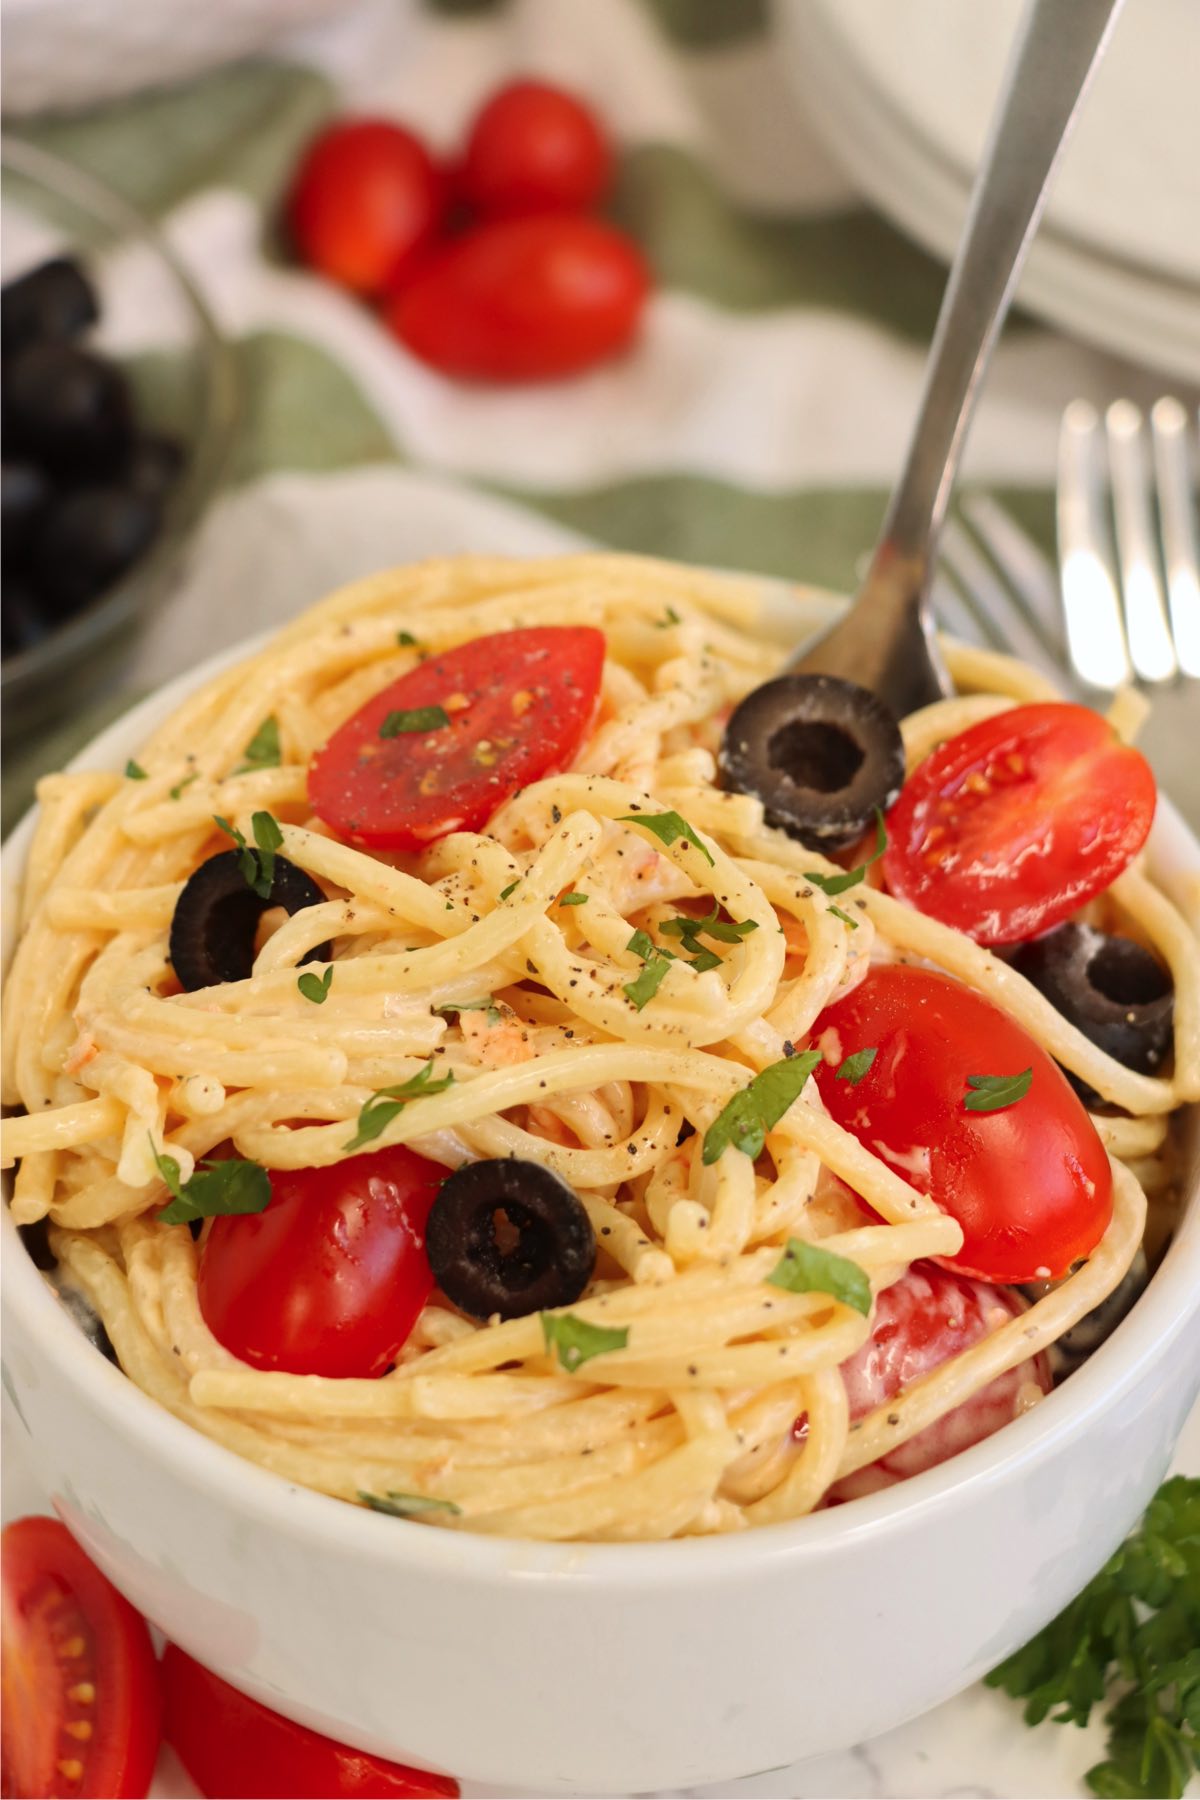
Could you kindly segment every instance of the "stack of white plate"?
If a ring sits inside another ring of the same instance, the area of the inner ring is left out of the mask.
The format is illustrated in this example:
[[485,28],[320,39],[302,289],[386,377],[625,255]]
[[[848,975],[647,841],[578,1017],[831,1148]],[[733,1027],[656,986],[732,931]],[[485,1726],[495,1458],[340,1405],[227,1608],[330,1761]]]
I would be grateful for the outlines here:
[[[1195,0],[1128,0],[1066,152],[1018,293],[1020,303],[1084,338],[1184,379],[1200,380],[1200,4]],[[1022,14],[1018,0],[775,0],[778,34],[807,113],[858,187],[906,230],[945,258],[955,248],[1006,57]],[[1071,0],[1060,0],[1064,30],[1071,29]]]

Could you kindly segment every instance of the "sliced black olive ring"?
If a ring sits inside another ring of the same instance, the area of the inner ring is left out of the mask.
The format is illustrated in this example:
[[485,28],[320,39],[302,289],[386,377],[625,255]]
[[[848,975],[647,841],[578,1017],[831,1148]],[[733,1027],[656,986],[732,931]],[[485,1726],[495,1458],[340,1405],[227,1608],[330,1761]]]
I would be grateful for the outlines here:
[[583,1294],[593,1274],[597,1242],[584,1206],[569,1186],[539,1163],[520,1159],[491,1159],[464,1165],[447,1178],[433,1203],[426,1230],[426,1251],[435,1279],[449,1301],[474,1318],[513,1318],[572,1303]]
[[784,675],[755,689],[736,707],[728,723],[719,757],[720,780],[723,786],[761,799],[768,823],[787,831],[809,847],[824,852],[841,849],[861,835],[877,809],[886,810],[899,793],[905,774],[904,748],[897,720],[872,693],[852,682],[825,675]]
[[[1174,993],[1170,974],[1150,952],[1131,939],[1110,935],[1072,921],[1021,947],[1012,958],[1012,966],[1038,989],[1062,1015],[1099,1048],[1129,1069],[1142,1074],[1157,1074],[1172,1043]],[[1069,1071],[1063,1071],[1080,1098],[1090,1107],[1103,1102],[1091,1086]]]
[[[275,855],[273,882],[268,896],[262,899],[245,881],[240,864],[240,852],[232,850],[209,857],[188,879],[177,901],[170,930],[169,957],[180,984],[187,992],[251,976],[256,932],[264,911],[281,906],[291,915],[325,900],[325,894],[306,873],[280,855]],[[328,960],[332,946],[328,942],[310,950],[301,961]]]

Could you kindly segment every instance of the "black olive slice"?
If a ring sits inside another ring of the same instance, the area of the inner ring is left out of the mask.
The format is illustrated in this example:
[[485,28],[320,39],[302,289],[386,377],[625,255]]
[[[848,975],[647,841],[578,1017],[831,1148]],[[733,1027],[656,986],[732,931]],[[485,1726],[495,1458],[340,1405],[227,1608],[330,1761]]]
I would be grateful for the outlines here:
[[79,265],[70,258],[51,259],[5,285],[0,296],[0,336],[5,356],[13,355],[27,345],[38,341],[71,339],[99,319],[99,306],[95,290]]
[[[1174,989],[1170,974],[1149,951],[1132,940],[1107,934],[1071,921],[1021,947],[1012,958],[1012,965],[1094,1044],[1128,1068],[1142,1074],[1156,1074],[1172,1043]],[[1094,1089],[1071,1072],[1063,1070],[1078,1095],[1089,1107],[1104,1103]]]
[[453,1304],[472,1317],[483,1319],[496,1315],[506,1319],[570,1304],[582,1295],[590,1281],[596,1257],[596,1239],[585,1208],[569,1186],[540,1164],[521,1159],[491,1159],[464,1165],[447,1178],[434,1201],[426,1229],[426,1251],[436,1282]]
[[[1111,1335],[1132,1309],[1149,1282],[1149,1266],[1144,1250],[1139,1248],[1130,1267],[1115,1289],[1048,1348],[1052,1371],[1057,1375],[1069,1373],[1080,1366]],[[1052,1282],[1021,1285],[1020,1292],[1033,1303],[1061,1284]]]
[[783,675],[754,690],[733,710],[718,758],[722,786],[752,795],[763,801],[767,822],[788,832],[809,847],[826,853],[854,842],[870,822],[876,808],[887,810],[901,789],[906,771],[903,744],[897,721],[877,697],[859,685],[830,675]]
[[[209,857],[188,879],[178,899],[171,924],[169,954],[176,976],[185,990],[192,991],[221,983],[248,978],[252,972],[255,936],[261,915],[270,908],[283,907],[290,915],[323,902],[326,895],[306,873],[280,855],[274,856],[274,880],[267,898],[262,898],[246,883],[240,867],[240,851],[232,850]],[[301,961],[328,960],[332,946],[327,942],[310,950]]]

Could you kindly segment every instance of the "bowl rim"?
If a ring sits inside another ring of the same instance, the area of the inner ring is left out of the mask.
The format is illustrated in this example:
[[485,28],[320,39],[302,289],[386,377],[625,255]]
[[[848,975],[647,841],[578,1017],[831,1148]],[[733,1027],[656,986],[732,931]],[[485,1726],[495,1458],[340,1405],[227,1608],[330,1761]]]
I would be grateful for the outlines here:
[[[151,1458],[166,1461],[197,1491],[324,1551],[500,1585],[519,1579],[555,1577],[586,1586],[668,1589],[702,1579],[717,1585],[759,1569],[826,1556],[834,1547],[895,1535],[949,1514],[1083,1435],[1094,1418],[1117,1404],[1200,1316],[1200,1129],[1192,1129],[1194,1191],[1186,1195],[1176,1234],[1144,1294],[1102,1347],[1031,1411],[940,1465],[846,1506],[735,1534],[655,1542],[541,1541],[462,1531],[395,1529],[398,1522],[292,1482],[253,1463],[169,1412],[87,1342],[25,1251],[6,1204],[3,1208],[4,1251],[0,1268],[8,1330],[18,1314],[38,1355],[119,1433],[132,1437]],[[268,631],[220,652],[154,691],[93,738],[67,765],[69,770],[118,764],[182,699],[224,668],[253,655],[276,634]],[[1200,879],[1200,844],[1170,801],[1161,795],[1150,843],[1151,864],[1165,862],[1184,876]],[[11,897],[34,830],[37,805],[27,812],[4,843],[3,884]],[[750,576],[769,594],[831,598],[803,585]]]
[[187,463],[166,507],[163,528],[147,553],[96,598],[37,643],[4,659],[0,669],[0,696],[45,686],[61,663],[74,661],[95,641],[132,624],[141,610],[143,593],[173,561],[219,491],[228,469],[242,412],[242,399],[236,354],[191,274],[155,222],[88,171],[7,131],[0,136],[0,170],[39,186],[110,227],[124,240],[141,243],[165,266],[185,299],[195,325],[204,365],[198,424]]

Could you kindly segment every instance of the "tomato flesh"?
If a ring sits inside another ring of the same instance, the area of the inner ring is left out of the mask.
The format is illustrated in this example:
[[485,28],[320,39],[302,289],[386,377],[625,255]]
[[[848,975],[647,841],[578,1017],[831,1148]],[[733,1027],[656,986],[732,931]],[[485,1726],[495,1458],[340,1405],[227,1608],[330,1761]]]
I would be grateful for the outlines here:
[[612,155],[604,132],[593,112],[576,95],[545,83],[528,80],[511,83],[495,94],[477,115],[467,143],[459,184],[464,200],[482,211],[499,216],[587,208],[599,202],[612,177]]
[[[922,1262],[878,1295],[871,1337],[841,1368],[852,1420],[858,1420],[949,1360],[965,1351],[1022,1312],[1020,1303],[1012,1293]],[[832,1503],[861,1496],[925,1471],[987,1437],[1011,1421],[1029,1400],[1050,1391],[1052,1380],[1046,1357],[1036,1356],[997,1377],[983,1389],[877,1461],[836,1484],[829,1496]]]
[[889,847],[882,863],[888,889],[919,910],[988,945],[1022,941],[1049,930],[1114,881],[1142,847],[1152,824],[1156,800],[1155,778],[1141,753],[1121,743],[1104,718],[1086,708],[1062,702],[1017,707],[982,721],[942,745],[915,769],[888,816]]
[[515,381],[559,378],[578,372],[628,346],[637,330],[650,286],[647,266],[636,245],[614,227],[592,217],[561,214],[495,220],[481,225],[434,254],[398,292],[387,314],[390,328],[415,355],[446,374],[467,379]]
[[[1020,1026],[991,1001],[942,974],[910,966],[885,964],[872,968],[858,987],[819,1016],[811,1038],[824,1057],[814,1076],[832,1118],[963,1226],[964,1245],[944,1266],[989,1281],[1012,1284],[1060,1276],[1098,1244],[1112,1216],[1111,1169],[1095,1128],[1056,1064]],[[968,1075],[1017,1075],[1030,1068],[1033,1076],[1024,1098],[997,1111],[967,1111]],[[857,1085],[835,1077],[843,1057],[870,1046],[878,1053]]]
[[145,1796],[149,1787],[160,1740],[161,1700],[157,1665],[145,1621],[86,1556],[58,1519],[36,1516],[12,1522],[1,1536],[3,1661],[0,1673],[0,1786],[4,1794],[34,1800],[52,1796]]
[[211,1331],[228,1350],[256,1368],[335,1377],[376,1377],[392,1364],[432,1290],[433,1280],[423,1245],[428,1214],[446,1170],[403,1146],[396,1146],[327,1167],[271,1173],[272,1200],[262,1213],[214,1218],[201,1250],[198,1286],[200,1310]]
[[[604,635],[592,627],[533,627],[486,636],[427,660],[380,692],[345,723],[314,756],[307,780],[313,810],[346,839],[369,847],[413,851],[456,830],[478,830],[518,788],[569,765],[582,743],[596,713],[605,651]],[[449,722],[434,729],[380,736],[391,715],[417,713],[430,707],[442,707]]]
[[307,150],[297,170],[286,207],[292,239],[304,260],[330,279],[364,296],[375,294],[408,273],[438,232],[446,204],[446,182],[420,141],[397,124],[383,119],[344,120],[318,135]]
[[169,1643],[162,1658],[166,1710],[165,1735],[198,1788],[216,1800],[385,1800],[451,1800],[460,1793],[457,1782],[358,1751],[280,1716],[234,1688]]

